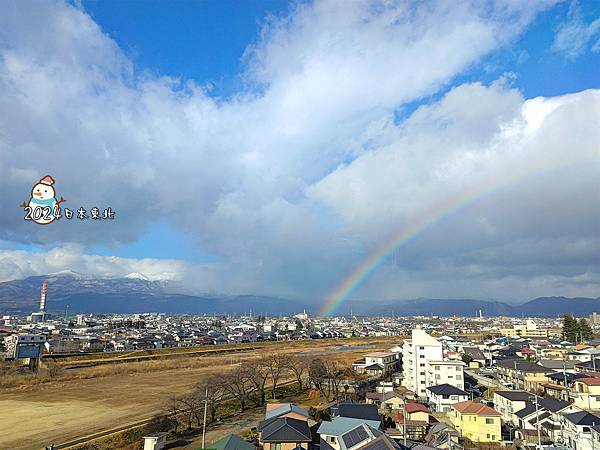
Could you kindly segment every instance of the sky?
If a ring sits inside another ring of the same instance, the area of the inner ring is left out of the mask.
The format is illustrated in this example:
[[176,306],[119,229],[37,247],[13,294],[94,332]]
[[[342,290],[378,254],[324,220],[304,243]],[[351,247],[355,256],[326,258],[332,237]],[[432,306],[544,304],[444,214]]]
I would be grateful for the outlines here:
[[[295,2],[271,1],[26,1],[8,0],[0,18],[0,281],[69,270],[101,277],[118,277],[137,271],[152,279],[169,279],[183,292],[255,293],[341,306],[347,300],[383,301],[424,297],[520,300],[549,295],[600,297],[600,2],[557,1],[421,2],[372,0]],[[114,220],[65,219],[43,226],[25,220],[21,202],[28,202],[32,186],[49,173],[56,181],[57,195],[65,198],[64,208],[114,209]]]

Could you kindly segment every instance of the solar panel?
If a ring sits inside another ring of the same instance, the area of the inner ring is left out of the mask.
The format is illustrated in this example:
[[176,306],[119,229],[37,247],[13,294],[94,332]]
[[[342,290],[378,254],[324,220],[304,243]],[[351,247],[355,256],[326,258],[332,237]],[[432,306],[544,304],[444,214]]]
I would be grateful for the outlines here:
[[369,437],[369,436],[365,429],[361,426],[350,431],[342,436],[342,438],[347,448],[350,448],[363,441]]

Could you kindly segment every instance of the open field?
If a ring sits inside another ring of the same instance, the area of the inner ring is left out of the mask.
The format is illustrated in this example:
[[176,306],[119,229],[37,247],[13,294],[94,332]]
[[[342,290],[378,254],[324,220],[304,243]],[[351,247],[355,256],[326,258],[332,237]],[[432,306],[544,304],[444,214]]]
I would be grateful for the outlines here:
[[[0,435],[0,449],[37,449],[53,443],[59,443],[150,417],[160,411],[169,397],[186,392],[196,383],[208,376],[227,371],[234,364],[261,356],[261,350],[246,350],[231,354],[195,356],[183,354],[181,358],[112,364],[64,372],[55,380],[3,389],[0,398],[0,423],[3,429]],[[388,348],[398,342],[398,338],[367,338],[324,341],[299,341],[278,343],[277,350],[296,354],[307,352],[315,356],[320,355],[334,358],[348,364],[364,352]],[[271,352],[275,349],[269,346],[265,350]],[[368,345],[368,348],[354,348]],[[348,348],[337,349],[343,345]]]

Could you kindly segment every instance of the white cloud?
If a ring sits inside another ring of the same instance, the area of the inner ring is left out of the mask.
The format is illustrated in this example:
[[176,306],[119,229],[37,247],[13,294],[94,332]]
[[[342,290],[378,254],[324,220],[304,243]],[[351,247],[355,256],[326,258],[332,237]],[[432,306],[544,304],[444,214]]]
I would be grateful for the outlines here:
[[581,9],[577,1],[573,1],[570,6],[567,19],[559,25],[555,35],[553,46],[553,50],[564,55],[568,59],[573,60],[585,52],[592,42],[591,50],[595,52],[600,51],[600,39],[593,43],[599,35],[600,31],[600,17],[599,17],[587,24],[582,15]]
[[[62,2],[11,2],[0,18],[0,112],[0,139],[0,207],[7,213],[0,216],[0,239],[51,246],[57,242],[81,245],[64,259],[77,271],[174,273],[187,283],[198,270],[196,288],[304,297],[319,296],[331,289],[376,241],[415,217],[443,205],[447,197],[540,166],[558,164],[568,156],[591,151],[583,147],[581,136],[595,138],[597,93],[588,92],[572,97],[527,101],[503,79],[489,86],[474,83],[452,89],[441,102],[422,107],[399,126],[393,124],[393,111],[410,101],[428,97],[451,84],[455,77],[501,46],[509,44],[548,2],[422,3],[355,1],[302,4],[287,18],[272,18],[264,25],[261,40],[246,51],[248,89],[229,100],[214,99],[192,82],[147,74],[134,67],[113,41],[82,10]],[[223,257],[225,264],[206,268],[159,260],[114,262],[110,259],[83,256],[86,246],[99,243],[117,245],[137,239],[152,222],[166,219],[191,233],[206,250]],[[17,207],[37,177],[51,173],[68,206],[112,206],[117,212],[115,223],[60,223],[46,228],[24,223]],[[54,265],[48,253],[30,255],[36,267],[22,269],[28,255],[4,251],[7,273],[32,273]],[[491,213],[473,220],[488,237],[516,233],[514,224]],[[450,255],[452,248],[424,245],[419,265],[425,271],[437,251]],[[413,270],[403,262],[378,289],[391,294],[400,270]],[[532,199],[516,202],[513,213],[529,219]],[[573,190],[590,183],[589,168],[569,185]],[[539,182],[540,203],[559,194]],[[472,249],[468,246],[454,251],[459,256]]]

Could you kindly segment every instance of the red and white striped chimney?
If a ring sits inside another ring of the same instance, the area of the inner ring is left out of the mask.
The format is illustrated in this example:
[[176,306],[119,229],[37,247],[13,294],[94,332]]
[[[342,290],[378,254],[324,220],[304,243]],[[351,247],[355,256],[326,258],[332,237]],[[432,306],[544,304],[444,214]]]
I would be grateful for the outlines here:
[[40,311],[43,312],[45,311],[46,301],[47,286],[47,282],[43,282],[41,290],[40,305]]

